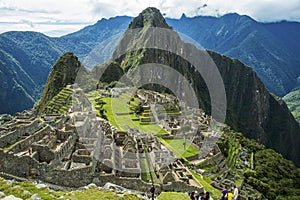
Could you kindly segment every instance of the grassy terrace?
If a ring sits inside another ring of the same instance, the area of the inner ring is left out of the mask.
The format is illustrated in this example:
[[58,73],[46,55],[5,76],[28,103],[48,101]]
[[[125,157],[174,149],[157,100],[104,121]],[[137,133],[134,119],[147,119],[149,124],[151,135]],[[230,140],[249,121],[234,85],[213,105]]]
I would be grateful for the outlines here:
[[205,191],[207,191],[211,193],[211,195],[214,199],[218,199],[222,196],[221,191],[220,191],[212,186],[211,186],[209,182],[211,181],[206,177],[203,177],[199,175],[194,171],[193,170],[189,170],[192,175],[198,180],[200,184],[204,187]]
[[231,168],[234,166],[239,152],[241,148],[241,147],[240,143],[239,143],[234,140],[229,140],[229,147],[227,161],[228,166]]
[[188,195],[183,193],[169,192],[162,192],[158,198],[158,200],[188,200],[190,199]]
[[[138,129],[138,130],[151,133],[158,135],[167,133],[167,132],[157,125],[152,123],[141,123],[139,117],[135,116],[132,111],[131,111],[127,102],[129,102],[131,98],[130,94],[124,93],[126,94],[122,94],[119,98],[115,98],[107,97],[100,99],[105,103],[102,108],[106,111],[105,114],[108,120],[111,124],[119,129],[124,131],[127,130],[127,127]],[[96,101],[96,98],[99,98],[97,91],[93,91],[88,94],[89,100],[94,104],[96,109],[97,108],[99,108]],[[98,109],[97,109],[97,113],[100,117],[100,113]]]
[[160,138],[160,141],[167,147],[174,152],[175,155],[179,158],[185,158],[193,156],[199,154],[199,151],[192,146],[187,141],[186,148],[187,148],[185,151],[184,146],[184,139],[164,139]]
[[72,88],[65,88],[59,92],[47,105],[46,109],[52,113],[57,114],[59,114],[67,112],[70,107],[72,103],[72,96],[73,92]]
[[[149,165],[147,158],[143,158],[139,161],[141,161],[141,168],[142,172],[141,176],[142,180],[143,180],[148,183],[152,183],[152,179],[153,177],[153,183],[160,183],[160,182],[157,177],[155,173],[152,165]],[[150,170],[149,168],[150,166]],[[151,177],[152,175],[152,178]]]
[[148,183],[152,182],[151,181],[151,176],[149,172],[148,163],[147,165],[147,160],[146,158],[142,158],[141,160],[140,158],[141,166],[142,173],[141,176],[142,180]]

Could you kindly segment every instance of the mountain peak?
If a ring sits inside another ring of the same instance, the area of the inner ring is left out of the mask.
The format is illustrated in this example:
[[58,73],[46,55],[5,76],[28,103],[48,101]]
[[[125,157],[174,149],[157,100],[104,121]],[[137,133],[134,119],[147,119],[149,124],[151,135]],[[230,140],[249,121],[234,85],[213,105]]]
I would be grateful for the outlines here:
[[148,27],[152,27],[167,28],[171,29],[171,28],[166,22],[163,16],[157,8],[151,7],[149,7],[144,10],[136,17],[133,20],[130,24],[129,27],[129,29],[141,28]]
[[43,91],[42,97],[39,103],[38,112],[42,112],[45,107],[50,100],[56,95],[65,87],[70,84],[74,84],[77,74],[77,73],[82,66],[78,59],[74,54],[70,52],[67,52],[61,56],[56,62],[53,67],[50,74],[49,75]]
[[187,18],[185,13],[182,13],[181,17],[179,18],[182,19],[186,19]]

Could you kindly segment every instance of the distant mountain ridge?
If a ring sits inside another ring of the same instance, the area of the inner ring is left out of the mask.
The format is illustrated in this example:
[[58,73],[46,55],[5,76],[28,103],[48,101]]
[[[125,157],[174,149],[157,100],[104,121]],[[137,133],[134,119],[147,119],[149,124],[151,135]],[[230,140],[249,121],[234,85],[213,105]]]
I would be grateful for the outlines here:
[[[178,20],[169,20],[168,22],[175,30],[186,34],[201,44],[206,49],[212,50],[240,60],[255,70],[266,86],[271,92],[279,96],[283,96],[294,88],[296,84],[296,80],[300,74],[300,69],[299,65],[300,57],[296,56],[295,52],[300,50],[300,46],[292,42],[284,42],[287,41],[300,41],[300,36],[295,33],[298,32],[290,28],[291,34],[285,33],[287,24],[285,23],[260,23],[247,16],[241,16],[237,14],[228,14],[219,18],[202,16],[190,18],[183,17]],[[300,23],[287,22],[288,26],[292,25],[296,30],[300,29]]]
[[62,52],[57,46],[55,42],[50,38],[40,33],[30,32],[8,32],[0,35],[0,75],[1,79],[0,90],[0,113],[14,113],[18,111],[21,111],[27,108],[31,108],[36,100],[40,97],[41,92],[49,73],[50,68]]
[[[95,62],[91,61],[88,55],[92,53],[97,53],[105,56],[98,61],[102,62],[110,57],[119,39],[109,40],[112,36],[124,33],[132,17],[121,16],[108,19],[99,20],[95,25],[88,26],[77,32],[57,38],[52,38],[39,33],[31,32],[9,32],[0,34],[0,76],[2,85],[0,87],[0,113],[14,113],[32,107],[35,101],[40,97],[42,90],[52,66],[62,53],[69,51],[73,52],[78,56],[80,61],[85,65],[89,64],[94,66]],[[205,49],[209,49],[238,59],[250,66],[256,71],[268,89],[273,93],[279,96],[283,96],[293,89],[296,85],[296,81],[300,74],[300,57],[298,56],[300,51],[298,34],[300,29],[300,24],[295,22],[259,23],[247,16],[241,16],[237,14],[228,14],[218,18],[201,16],[189,18],[183,15],[180,19],[166,19],[167,23],[175,30],[187,35],[202,45]],[[98,49],[103,49],[105,46],[105,52],[98,51]],[[101,44],[106,41],[110,42],[102,45]],[[17,101],[22,98],[22,102]],[[97,51],[93,52],[96,47]]]

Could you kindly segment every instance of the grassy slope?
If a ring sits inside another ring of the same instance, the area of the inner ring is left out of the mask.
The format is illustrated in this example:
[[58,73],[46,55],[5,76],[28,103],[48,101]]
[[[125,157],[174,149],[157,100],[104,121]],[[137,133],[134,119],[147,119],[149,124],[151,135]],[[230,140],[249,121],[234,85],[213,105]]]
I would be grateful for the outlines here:
[[[122,197],[117,197],[117,193],[110,191],[104,190],[100,190],[97,188],[91,188],[87,190],[70,192],[60,192],[47,189],[48,188],[39,189],[33,184],[29,182],[15,182],[13,187],[9,185],[6,184],[6,181],[0,178],[0,191],[4,192],[6,196],[13,195],[16,197],[23,198],[21,199],[26,199],[30,198],[33,194],[37,194],[44,200],[66,199],[73,200],[83,200],[85,199],[92,200],[136,200],[141,199],[134,195],[126,194]],[[32,194],[24,194],[23,191],[27,190]]]
[[158,200],[189,200],[189,196],[185,194],[181,193],[171,192],[162,192],[158,198]]
[[[124,131],[127,130],[128,125],[131,128],[135,128],[141,131],[153,133],[153,134],[158,135],[166,133],[167,132],[158,126],[159,125],[149,123],[145,123],[141,124],[138,118],[134,114],[130,114],[131,111],[127,103],[130,99],[130,95],[126,94],[122,94],[120,98],[114,98],[106,97],[101,99],[106,103],[103,107],[106,111],[105,115],[106,115],[108,120],[111,124],[119,129]],[[95,104],[95,103],[94,99],[98,96],[99,96],[96,92],[93,92],[89,93],[89,98],[92,103]]]
[[300,87],[299,89],[291,92],[285,96],[283,98],[293,115],[299,124],[300,122]]
[[72,103],[72,95],[73,93],[72,88],[65,88],[59,92],[54,98],[52,98],[46,106],[46,110],[49,109],[50,113],[57,114],[65,113],[70,107]]
[[[279,154],[274,151],[274,150],[266,148],[266,147],[256,142],[245,137],[241,134],[229,129],[224,130],[223,138],[218,144],[223,153],[229,157],[232,157],[232,169],[235,162],[236,156],[239,145],[240,146],[246,149],[253,154],[252,159],[252,164],[253,166],[248,169],[243,169],[243,176],[239,178],[244,178],[245,182],[253,187],[263,194],[269,199],[276,199],[276,197],[285,196],[286,199],[294,199],[295,196],[299,197],[300,193],[300,169],[295,166],[291,161],[285,159]],[[238,185],[240,180],[237,180],[236,184]]]
[[[69,192],[54,191],[46,188],[42,188],[38,189],[35,185],[29,182],[15,182],[13,186],[8,185],[4,179],[0,178],[0,191],[6,194],[6,196],[13,195],[16,197],[24,199],[29,199],[33,194],[37,194],[44,200],[66,199],[73,200],[141,200],[137,196],[130,194],[126,194],[120,198],[116,192],[104,190],[96,188],[92,188],[85,190],[80,190]],[[172,192],[163,192],[159,195],[158,200],[187,200],[189,199],[188,195],[182,193]],[[24,194],[24,191],[29,191],[31,194]]]
[[196,171],[190,170],[189,170],[192,175],[197,179],[204,188],[206,192],[207,191],[210,192],[212,197],[218,199],[222,196],[220,191],[209,184],[209,180],[203,177],[196,173],[194,172]]
[[160,138],[160,141],[165,145],[171,150],[172,150],[175,155],[179,158],[184,157],[184,158],[192,156],[199,154],[199,151],[192,146],[187,141],[186,149],[187,147],[186,151],[184,148],[184,139],[164,139]]

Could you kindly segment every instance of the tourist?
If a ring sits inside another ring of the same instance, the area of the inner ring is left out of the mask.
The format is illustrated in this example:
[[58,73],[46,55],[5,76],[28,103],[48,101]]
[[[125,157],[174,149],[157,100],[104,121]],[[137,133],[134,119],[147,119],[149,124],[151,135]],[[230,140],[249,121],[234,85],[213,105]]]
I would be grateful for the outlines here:
[[227,189],[225,189],[222,191],[222,195],[221,200],[226,200],[226,197],[225,197],[227,193]]
[[195,192],[191,192],[190,196],[190,200],[196,200],[195,196]]
[[150,194],[151,200],[154,200],[154,196],[155,190],[153,183],[150,189]]
[[195,191],[195,199],[198,200],[199,200],[200,195],[199,195],[198,191]]
[[209,200],[210,198],[209,192],[206,192],[201,198],[201,200]]
[[234,196],[234,194],[233,194],[231,189],[230,188],[227,192],[226,196],[224,196],[228,199],[226,200],[233,200]]
[[233,200],[237,200],[238,196],[238,192],[239,194],[238,189],[235,184],[234,187],[233,192],[234,196]]

